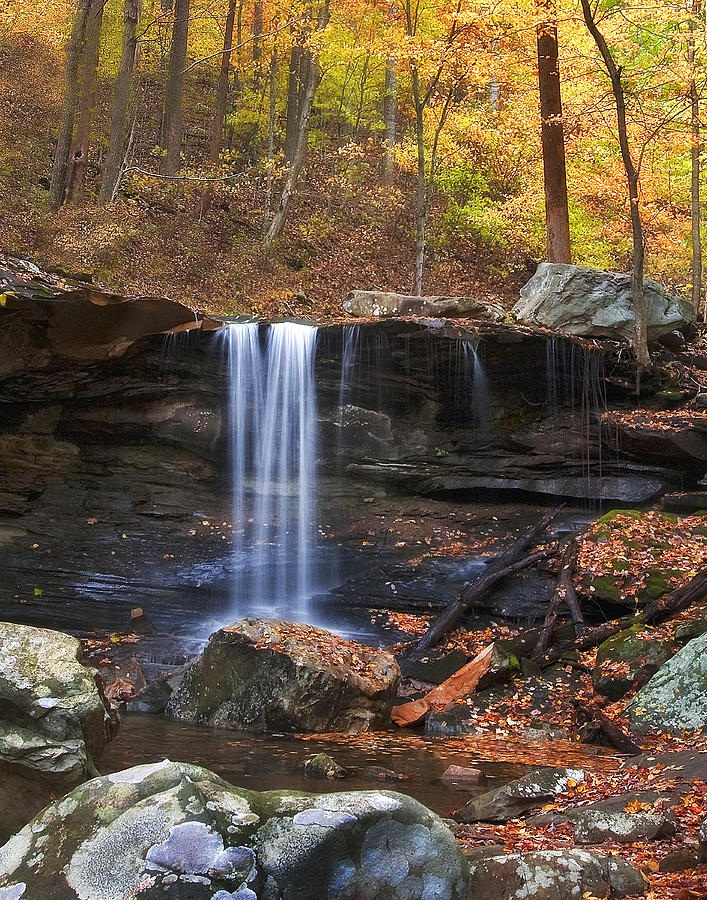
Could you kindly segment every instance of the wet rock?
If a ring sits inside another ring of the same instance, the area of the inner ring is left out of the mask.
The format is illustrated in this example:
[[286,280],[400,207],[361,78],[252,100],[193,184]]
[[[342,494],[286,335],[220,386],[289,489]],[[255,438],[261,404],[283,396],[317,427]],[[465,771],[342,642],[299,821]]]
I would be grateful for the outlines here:
[[514,900],[521,897],[525,900],[580,900],[587,896],[620,898],[630,896],[644,896],[646,884],[641,874],[628,863],[607,854],[575,849],[570,850],[544,851],[493,856],[471,864],[471,897],[498,900]]
[[325,753],[321,753],[305,760],[301,765],[304,774],[308,777],[317,778],[336,779],[346,777],[348,773],[346,769],[335,761],[333,758]]
[[8,623],[0,623],[0,836],[7,837],[11,830],[24,823],[48,801],[51,793],[60,793],[97,774],[95,761],[117,730],[118,718],[105,699],[94,671],[80,664],[81,648],[77,639],[57,632]]
[[131,615],[130,630],[136,634],[151,634],[155,632],[155,627],[149,618],[141,607],[138,607],[131,610]]
[[439,296],[419,297],[389,292],[354,290],[349,293],[343,304],[344,311],[350,315],[361,317],[381,317],[414,315],[419,316],[446,316],[478,318],[495,322],[503,321],[505,313],[501,305],[467,297],[443,297]]
[[186,667],[181,667],[174,672],[162,674],[150,682],[140,691],[126,703],[125,707],[128,712],[147,714],[159,714],[163,712],[172,695],[181,683]]
[[[588,337],[606,337],[631,341],[634,335],[635,323],[631,300],[630,276],[581,266],[555,263],[541,263],[532,277],[521,290],[521,298],[512,311],[516,319],[523,324],[547,327],[569,334]],[[688,302],[667,293],[662,286],[652,279],[644,279],[644,286],[648,334],[651,341],[695,321],[695,311]]]
[[169,716],[187,721],[254,732],[285,731],[320,732],[358,732],[387,727],[399,677],[398,666],[391,654],[349,641],[312,626],[287,623],[272,619],[246,619],[215,633],[198,661],[187,669],[181,684],[168,703],[166,711]]
[[523,739],[534,742],[552,742],[556,740],[570,740],[572,736],[570,732],[567,728],[539,720],[535,720],[528,725],[521,733]]
[[393,782],[407,780],[408,776],[384,767],[373,766],[369,766],[364,769],[363,774],[364,777],[372,780],[389,782]]
[[440,777],[441,781],[454,785],[469,786],[473,786],[481,784],[485,779],[484,774],[478,768],[454,765],[450,765]]
[[677,647],[672,640],[656,636],[653,629],[646,626],[634,626],[611,637],[598,648],[595,667],[592,673],[592,678],[595,691],[614,701],[618,700],[631,690],[645,685],[656,672],[675,654]]
[[684,751],[648,753],[629,758],[622,763],[622,768],[651,769],[652,781],[658,787],[664,782],[676,779],[683,781],[707,781],[707,752],[695,750],[682,750]]
[[581,783],[585,777],[583,769],[549,768],[534,771],[523,777],[472,799],[453,815],[458,822],[469,823],[483,821],[503,823],[528,812],[554,799],[561,793],[565,791],[570,783]]
[[699,865],[699,860],[697,854],[684,850],[679,850],[668,853],[660,862],[659,871],[662,873],[673,873],[695,868]]
[[447,651],[447,650],[432,649],[423,653],[417,652],[410,654],[400,654],[397,659],[402,675],[413,680],[435,685],[441,684],[470,661],[470,657],[458,650]]
[[48,808],[0,849],[0,892],[15,891],[18,897],[60,900],[122,900],[129,896],[198,900],[233,897],[243,900],[328,900],[333,897],[384,897],[394,900],[429,897],[459,900],[468,898],[468,867],[448,827],[435,815],[410,797],[382,790],[315,795],[286,791],[258,793],[235,788],[204,768],[166,761],[134,768],[88,782]]
[[692,640],[667,662],[636,695],[625,707],[631,729],[639,734],[655,731],[680,734],[684,731],[693,732],[707,727],[707,633]]

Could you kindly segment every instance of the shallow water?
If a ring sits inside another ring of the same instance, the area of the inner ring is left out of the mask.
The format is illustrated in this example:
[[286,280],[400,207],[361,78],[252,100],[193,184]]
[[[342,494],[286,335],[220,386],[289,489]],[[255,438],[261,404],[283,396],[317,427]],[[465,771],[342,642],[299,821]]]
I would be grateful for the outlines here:
[[[196,764],[210,769],[234,785],[253,790],[289,789],[320,793],[325,792],[380,788],[407,793],[444,817],[465,804],[467,798],[521,776],[539,765],[573,765],[596,771],[612,770],[618,767],[618,758],[598,750],[592,754],[567,741],[541,744],[515,742],[507,739],[471,736],[436,738],[405,731],[369,733],[364,735],[302,736],[266,736],[246,734],[220,729],[207,729],[154,716],[122,715],[120,733],[106,750],[99,763],[100,770],[106,774],[135,765],[158,761],[164,758]],[[299,768],[304,759],[319,752],[328,753],[351,772],[351,776],[340,780],[306,778]],[[485,776],[485,783],[469,790],[456,788],[440,782],[440,776],[451,764],[479,768]],[[385,767],[408,777],[403,782],[384,782],[366,777],[363,773],[367,766]]]

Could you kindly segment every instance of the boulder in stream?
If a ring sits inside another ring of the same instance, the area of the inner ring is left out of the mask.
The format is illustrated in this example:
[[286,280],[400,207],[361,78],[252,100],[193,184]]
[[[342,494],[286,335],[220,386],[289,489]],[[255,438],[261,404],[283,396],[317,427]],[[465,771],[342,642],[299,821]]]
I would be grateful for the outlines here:
[[532,771],[527,775],[472,799],[453,815],[456,820],[463,823],[488,822],[504,823],[552,801],[570,785],[584,782],[585,774],[582,769],[558,768],[548,768]]
[[[521,298],[512,311],[520,324],[540,326],[579,336],[633,340],[635,321],[632,307],[630,276],[576,265],[541,262],[534,274],[521,290]],[[658,282],[647,277],[644,281],[648,334],[650,341],[691,324],[695,319],[695,310],[689,302],[669,294]]]
[[251,619],[238,622],[215,633],[198,661],[187,669],[180,686],[167,704],[166,715],[186,721],[253,732],[360,732],[388,727],[400,670],[393,656],[387,652],[346,640],[319,628],[272,619]]
[[105,699],[96,672],[80,664],[81,646],[75,638],[55,631],[9,623],[0,623],[0,837],[4,838],[22,826],[49,801],[51,793],[61,793],[98,774],[95,761],[117,730],[118,718]]
[[123,900],[127,897],[167,900],[325,900],[332,898],[363,898],[460,900],[469,898],[468,867],[451,832],[438,816],[408,796],[381,790],[314,795],[288,791],[253,792],[236,788],[204,768],[166,760],[91,780],[47,808],[0,849],[0,898],[19,900],[50,897],[55,900]]

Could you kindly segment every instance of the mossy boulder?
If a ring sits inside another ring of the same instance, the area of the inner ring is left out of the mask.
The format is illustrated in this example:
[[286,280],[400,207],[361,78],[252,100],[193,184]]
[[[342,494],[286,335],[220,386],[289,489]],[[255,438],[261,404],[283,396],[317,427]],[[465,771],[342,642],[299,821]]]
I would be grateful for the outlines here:
[[615,701],[619,699],[632,689],[641,687],[674,655],[679,647],[671,640],[655,636],[652,629],[646,626],[636,625],[611,637],[600,646],[597,653],[596,665],[592,673],[592,678],[595,691]]
[[0,623],[0,837],[4,839],[24,824],[49,800],[51,793],[61,793],[98,774],[95,761],[117,730],[118,718],[104,697],[96,672],[80,664],[81,646],[75,638],[55,631],[8,623]]
[[650,680],[625,707],[632,730],[638,734],[650,732],[665,732],[678,735],[685,731],[696,732],[707,727],[707,633],[692,640],[660,668]]
[[399,675],[398,665],[390,653],[345,640],[320,628],[270,619],[247,619],[216,632],[198,661],[187,669],[180,686],[167,704],[166,715],[186,721],[253,732],[360,732],[388,727]]
[[548,850],[525,853],[493,853],[471,863],[471,899],[486,898],[493,900],[581,900],[588,897],[607,897],[618,898],[644,896],[646,884],[641,874],[630,864],[609,854],[576,849]]
[[361,897],[400,900],[415,898],[458,900],[469,897],[468,868],[451,832],[439,818],[411,797],[382,790],[315,795],[289,791],[253,792],[236,788],[204,768],[165,760],[89,781],[46,809],[0,849],[0,897],[21,900],[50,897],[54,900],[141,900],[325,900]]

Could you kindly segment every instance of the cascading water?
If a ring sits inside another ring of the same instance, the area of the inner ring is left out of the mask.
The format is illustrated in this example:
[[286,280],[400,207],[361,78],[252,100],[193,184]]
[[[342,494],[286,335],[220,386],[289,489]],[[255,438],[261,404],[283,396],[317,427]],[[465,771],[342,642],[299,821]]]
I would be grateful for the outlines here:
[[232,615],[263,614],[309,619],[309,601],[312,591],[313,548],[316,537],[316,451],[317,441],[315,384],[313,371],[317,334],[316,327],[293,323],[279,323],[267,327],[264,349],[258,324],[230,324],[225,331],[225,350],[228,362],[230,455],[233,492],[233,590]]

